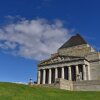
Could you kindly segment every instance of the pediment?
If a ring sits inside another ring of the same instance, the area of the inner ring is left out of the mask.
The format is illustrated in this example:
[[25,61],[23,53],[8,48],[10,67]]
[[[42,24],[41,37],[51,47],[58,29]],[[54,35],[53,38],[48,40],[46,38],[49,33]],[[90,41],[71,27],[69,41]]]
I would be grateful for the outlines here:
[[66,61],[66,62],[76,60],[81,59],[81,57],[77,57],[67,56],[56,56],[58,57],[54,57],[47,60],[41,62],[40,65],[44,65],[51,64],[58,63]]

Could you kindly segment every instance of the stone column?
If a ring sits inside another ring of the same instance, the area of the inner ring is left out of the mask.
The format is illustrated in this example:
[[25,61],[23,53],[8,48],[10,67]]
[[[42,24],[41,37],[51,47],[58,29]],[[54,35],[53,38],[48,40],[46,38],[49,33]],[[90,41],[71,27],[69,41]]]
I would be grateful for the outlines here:
[[69,66],[68,69],[68,80],[72,80],[71,68],[71,66]]
[[40,76],[41,78],[40,74],[40,70],[38,70],[38,84],[40,84]]
[[76,67],[76,80],[79,80],[79,69],[78,65],[74,66]]
[[86,65],[83,65],[83,80],[86,80]]
[[58,70],[59,69],[55,68],[55,81],[58,77]]
[[61,75],[62,73],[61,78],[64,79],[64,68],[63,66],[61,70],[62,71]]
[[46,72],[44,68],[43,73],[43,84],[45,84]]
[[49,69],[49,75],[48,84],[51,84],[51,69]]
[[88,76],[88,80],[91,80],[90,73],[90,65],[88,63],[87,68]]

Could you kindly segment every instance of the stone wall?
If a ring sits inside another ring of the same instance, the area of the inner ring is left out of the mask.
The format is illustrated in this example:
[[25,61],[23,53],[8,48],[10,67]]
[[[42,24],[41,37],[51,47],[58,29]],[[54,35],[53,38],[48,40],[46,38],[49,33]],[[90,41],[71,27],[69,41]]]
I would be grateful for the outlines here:
[[35,86],[39,86],[42,87],[40,86],[45,87],[50,87],[62,89],[66,90],[75,91],[100,91],[100,80],[96,80],[82,81],[73,81],[75,82],[71,81],[70,81],[59,78],[60,79],[56,79],[56,82],[53,84],[43,84],[45,85],[41,84]]
[[90,65],[90,70],[91,80],[100,80],[100,61],[94,61],[96,62],[91,62]]
[[89,54],[84,57],[89,61],[90,65],[90,70],[91,80],[100,80],[100,53],[98,52],[93,52]]
[[88,45],[86,44],[82,44],[84,45],[80,45],[72,47],[60,49],[59,48],[58,53],[62,55],[75,56],[82,56],[86,55],[91,52],[94,52],[93,48],[92,48]]
[[60,82],[60,89],[72,90],[71,91],[73,90],[73,85],[72,81],[68,81],[68,80],[61,79]]
[[100,91],[100,81],[98,80],[93,80],[89,81],[78,81],[80,82],[76,81],[78,82],[73,82],[73,91]]
[[98,52],[92,52],[85,56],[85,57],[87,60],[92,62],[93,61],[99,60],[100,58],[100,53]]
[[[89,81],[75,81],[73,82],[73,81],[64,80],[64,79],[57,79],[57,84],[55,83],[55,87],[60,88],[60,89],[64,89],[64,90],[70,90],[70,91],[100,91],[100,80],[89,80]],[[59,85],[58,85],[59,84]],[[57,85],[57,86],[56,86]]]

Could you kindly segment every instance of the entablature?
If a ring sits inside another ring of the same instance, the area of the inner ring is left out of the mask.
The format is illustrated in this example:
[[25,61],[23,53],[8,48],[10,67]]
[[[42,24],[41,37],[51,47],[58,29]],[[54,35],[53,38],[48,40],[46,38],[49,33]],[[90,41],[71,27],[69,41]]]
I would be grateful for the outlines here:
[[41,63],[37,66],[39,67],[47,65],[50,65],[64,63],[74,62],[78,61],[76,62],[80,61],[85,60],[85,58],[72,56],[63,56],[59,55],[61,56],[57,56],[44,61],[40,62]]

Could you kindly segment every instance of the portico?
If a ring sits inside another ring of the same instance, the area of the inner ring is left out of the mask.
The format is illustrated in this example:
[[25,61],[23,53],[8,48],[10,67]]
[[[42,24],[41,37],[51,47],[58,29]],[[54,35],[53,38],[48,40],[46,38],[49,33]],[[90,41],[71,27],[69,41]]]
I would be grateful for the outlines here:
[[58,78],[67,79],[65,80],[74,81],[80,80],[78,81],[86,80],[90,80],[90,76],[89,72],[90,73],[88,69],[89,69],[88,66],[89,68],[88,62],[84,60],[80,59],[79,61],[79,58],[77,62],[72,60],[69,62],[65,61],[65,63],[61,63],[57,62],[59,63],[57,64],[48,65],[48,64],[44,66],[39,67],[38,70],[38,84],[51,84],[56,82],[54,81]]

